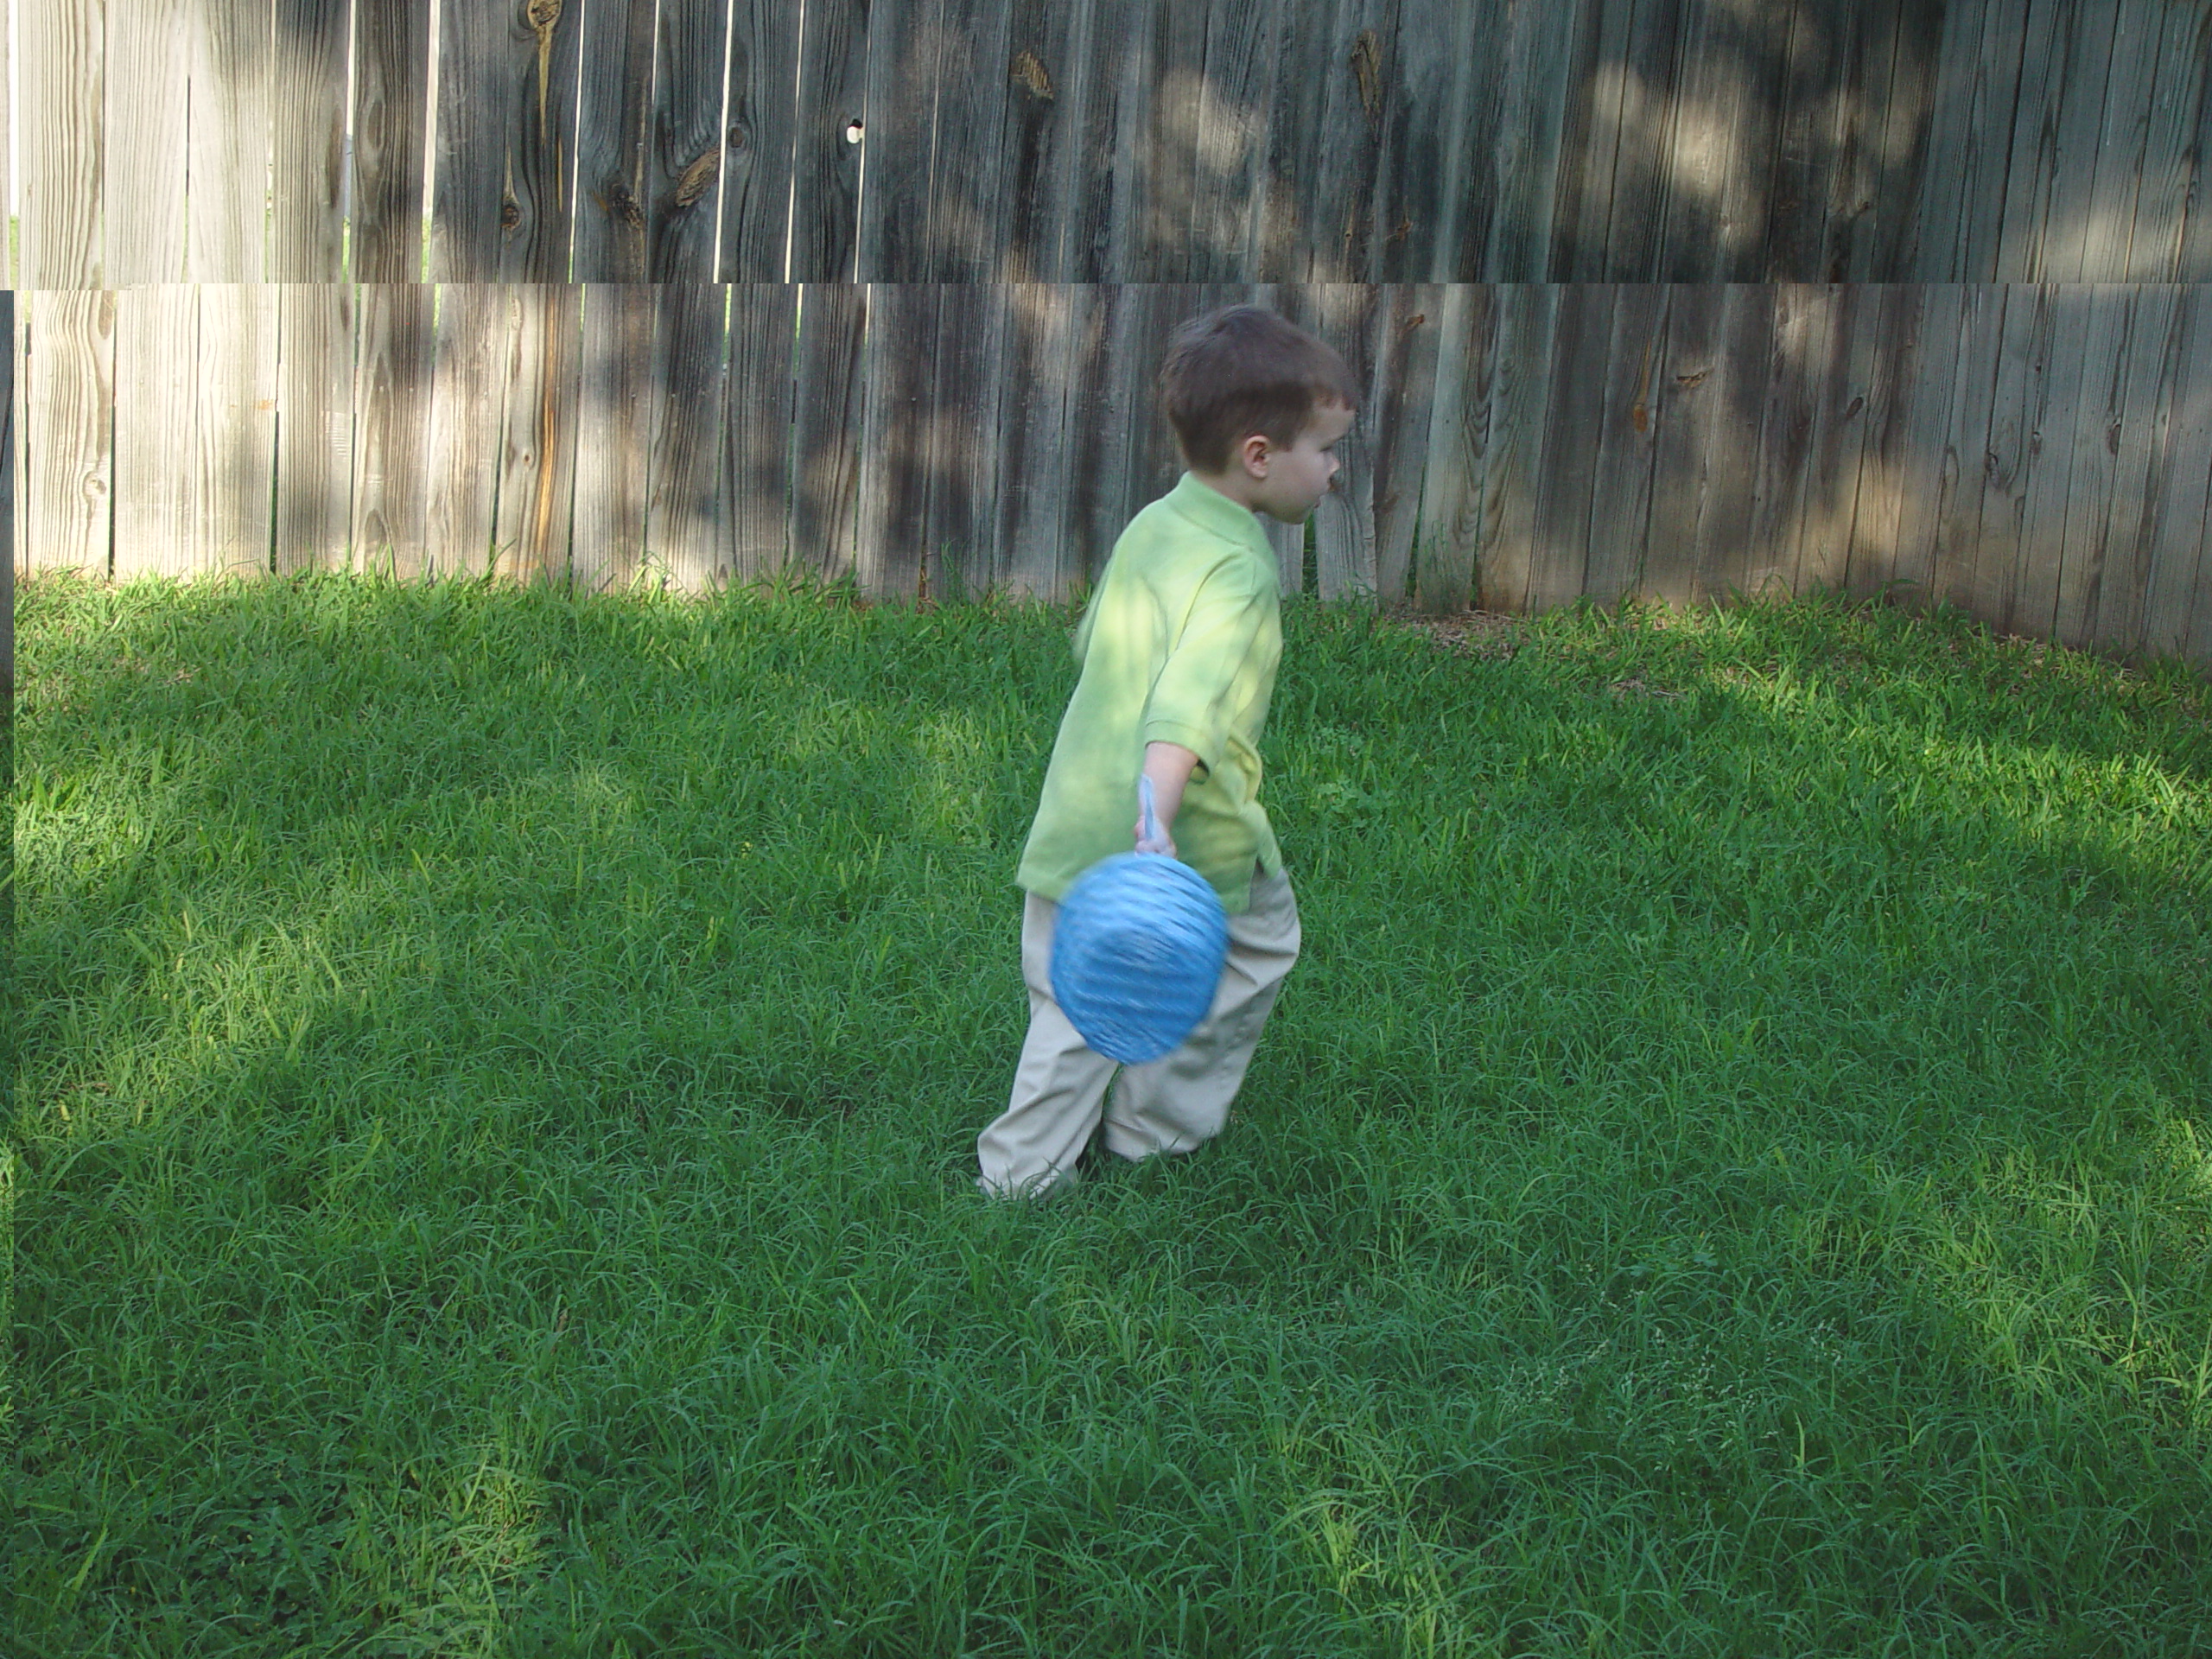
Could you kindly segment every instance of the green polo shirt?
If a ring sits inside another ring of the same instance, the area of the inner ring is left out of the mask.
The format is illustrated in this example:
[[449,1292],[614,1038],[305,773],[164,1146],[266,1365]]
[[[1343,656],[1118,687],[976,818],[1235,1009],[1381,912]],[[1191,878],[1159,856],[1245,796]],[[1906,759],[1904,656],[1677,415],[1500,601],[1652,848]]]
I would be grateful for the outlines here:
[[1262,773],[1258,746],[1282,649],[1276,558],[1254,513],[1186,474],[1171,492],[1135,514],[1120,537],[1073,638],[1080,676],[1059,727],[1034,821],[1016,874],[1018,886],[1058,902],[1081,874],[1103,857],[1133,850],[1138,780],[1147,744],[1176,742],[1199,756],[1172,830],[1179,858],[1208,879],[1232,915],[1247,912],[1255,862],[1274,875],[1282,869],[1281,854],[1258,797]]

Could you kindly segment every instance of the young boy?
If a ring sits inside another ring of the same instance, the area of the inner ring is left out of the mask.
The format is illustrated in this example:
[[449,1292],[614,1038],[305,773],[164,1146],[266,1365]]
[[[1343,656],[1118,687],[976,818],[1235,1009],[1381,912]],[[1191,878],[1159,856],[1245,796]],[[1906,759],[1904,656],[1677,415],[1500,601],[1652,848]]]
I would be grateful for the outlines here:
[[[1302,524],[1331,486],[1338,465],[1334,449],[1353,422],[1358,392],[1344,361],[1332,349],[1262,308],[1239,305],[1193,320],[1177,331],[1160,373],[1159,393],[1188,469],[1171,492],[1138,512],[1119,538],[1073,640],[1081,675],[1062,721],[1016,881],[1027,893],[1020,955],[1033,1014],[1006,1112],[978,1136],[979,1185],[987,1193],[1042,1195],[1067,1183],[1103,1111],[1106,1148],[1128,1160],[1193,1148],[1222,1130],[1270,1007],[1300,950],[1298,912],[1280,849],[1257,795],[1262,770],[1258,748],[1281,646],[1276,557],[1255,514]],[[1214,885],[1229,915],[1229,956],[1207,1017],[1179,1048],[1150,1064],[1122,1068],[1087,1047],[1052,996],[1048,973],[1058,904],[1084,869],[1134,845],[1184,859]],[[1135,804],[1140,772],[1153,780],[1160,840],[1147,843]]]

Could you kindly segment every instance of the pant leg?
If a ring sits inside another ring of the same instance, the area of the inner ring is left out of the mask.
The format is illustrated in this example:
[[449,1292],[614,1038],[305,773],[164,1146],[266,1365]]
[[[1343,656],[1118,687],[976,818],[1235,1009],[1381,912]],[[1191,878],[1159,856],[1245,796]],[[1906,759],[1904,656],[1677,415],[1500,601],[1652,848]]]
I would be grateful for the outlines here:
[[1071,1179],[1071,1169],[1099,1122],[1105,1093],[1116,1064],[1090,1049],[1053,997],[1049,976],[1057,903],[1032,893],[1026,897],[1020,957],[1031,1007],[1031,1020],[1014,1075],[1010,1105],[978,1138],[979,1185],[994,1193],[1043,1192]]
[[1221,1132],[1274,1001],[1299,954],[1300,934],[1295,900],[1287,874],[1270,878],[1255,871],[1249,910],[1243,915],[1229,917],[1230,948],[1209,1015],[1183,1044],[1157,1061],[1122,1069],[1105,1116],[1105,1142],[1109,1150],[1133,1160],[1165,1152],[1187,1151]]

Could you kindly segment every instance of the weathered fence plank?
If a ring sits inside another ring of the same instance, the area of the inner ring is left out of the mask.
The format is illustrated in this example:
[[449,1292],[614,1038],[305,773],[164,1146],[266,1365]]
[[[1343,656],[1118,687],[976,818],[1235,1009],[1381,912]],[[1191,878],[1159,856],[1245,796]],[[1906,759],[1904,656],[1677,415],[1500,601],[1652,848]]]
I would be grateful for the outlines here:
[[435,294],[426,499],[425,574],[470,576],[486,575],[493,566],[501,442],[505,425],[507,307],[499,287],[486,282],[440,284]]
[[2152,504],[2145,513],[2148,573],[2139,651],[2153,657],[2185,655],[2200,664],[2212,665],[2212,389],[2200,366],[2212,359],[2212,285],[2190,284],[2180,289],[2161,394],[2162,442],[2158,452]]
[[1569,602],[1586,589],[1593,489],[1603,435],[1604,406],[1617,289],[1610,283],[1559,284],[1556,319],[1546,368],[1548,382],[1539,440],[1532,455],[1535,471],[1527,586],[1522,601],[1532,612]]
[[1707,385],[1716,423],[1702,468],[1704,476],[1698,512],[1693,591],[1702,601],[1724,601],[1737,594],[1752,595],[1751,534],[1769,355],[1773,334],[1775,289],[1762,283],[1727,283],[1722,287],[1719,341]]
[[1405,283],[1385,289],[1377,305],[1378,337],[1373,378],[1367,393],[1377,435],[1372,450],[1376,589],[1378,594],[1395,597],[1407,594],[1418,524],[1429,432],[1428,410],[1433,397],[1444,287],[1435,283]]
[[[2133,78],[2120,33],[2126,13],[2140,13],[2141,0],[2075,0],[2062,27],[2063,52],[2058,83],[2045,92],[2046,130],[2053,134],[2050,180],[2034,276],[2038,281],[2090,281],[2101,269],[2124,269],[2127,220],[2133,219],[2133,176],[2123,188],[2107,177],[2106,193],[2097,193],[2101,159],[2100,137],[2106,123],[2107,92],[2115,69]],[[2090,268],[2086,261],[2094,254],[2117,260],[2109,267]],[[2132,175],[2133,157],[2121,165]]]
[[920,593],[929,499],[930,429],[934,419],[934,354],[941,284],[876,283],[868,287],[868,313],[861,359],[862,401],[855,569],[863,592],[899,601],[912,601]]
[[[815,283],[857,281],[858,212],[867,138],[869,0],[810,0],[801,33],[793,125],[791,257],[788,269],[758,269],[766,246],[747,250],[741,239],[734,251],[726,229],[723,274],[736,282],[786,275],[789,280]],[[772,130],[763,121],[754,123],[756,145],[773,142]],[[733,124],[742,118],[734,85],[731,99]],[[731,198],[739,191],[734,162]],[[758,6],[775,10],[771,0],[758,0]]]
[[1742,585],[1746,594],[1759,594],[1771,587],[1795,591],[1797,532],[1805,512],[1805,492],[1815,483],[1808,474],[1815,405],[1820,395],[1820,376],[1829,359],[1834,314],[1825,292],[1808,284],[1779,283],[1770,286],[1772,314],[1767,351]]
[[355,329],[354,290],[349,283],[289,283],[279,288],[276,477],[273,564],[276,573],[345,569],[350,545],[354,441],[353,357]]
[[429,41],[428,7],[416,0],[355,0],[353,148],[349,274],[356,281],[371,284],[423,281],[423,222]]
[[[845,117],[835,110],[809,112],[800,77],[802,17],[780,0],[735,0],[726,59],[727,91],[720,155],[717,277],[733,283],[850,276],[851,199],[838,209],[810,193],[809,169],[827,155],[849,168],[856,187],[859,149],[844,140]],[[865,18],[867,6],[845,0],[811,0],[804,9],[804,30],[810,35],[853,40],[854,17]],[[835,271],[808,268],[809,242],[817,233],[807,215],[823,210],[841,219],[845,264]]]
[[1701,596],[1695,583],[1697,540],[1706,459],[1724,438],[1713,376],[1719,353],[1722,289],[1713,284],[1670,284],[1664,353],[1656,372],[1653,415],[1656,429],[1644,592],[1668,603],[1681,605]]
[[579,431],[582,378],[580,291],[572,284],[550,283],[508,285],[509,376],[495,535],[499,573],[524,580],[560,581],[568,579]]
[[1008,158],[1000,262],[1007,280],[1020,283],[1067,280],[1066,231],[1076,209],[1071,195],[1083,97],[1089,67],[1086,54],[1090,0],[1014,0],[1009,14],[1007,81],[1001,147]]
[[427,446],[434,367],[433,289],[416,281],[360,284],[358,301],[359,340],[355,366],[355,460],[351,543],[355,569],[407,578],[423,575],[431,564],[426,544]]
[[[659,17],[641,200],[647,216],[651,277],[654,282],[696,284],[715,281],[720,259],[717,224],[728,146],[723,121],[726,75],[734,76],[740,67],[725,9],[668,2]],[[765,188],[740,202],[756,210],[767,207]],[[785,168],[770,166],[760,184],[766,187]],[[779,242],[781,225],[772,222],[760,228]],[[795,16],[783,35],[795,35]]]
[[963,283],[940,286],[933,358],[935,376],[927,402],[925,465],[928,499],[921,553],[919,593],[927,599],[958,598],[964,586],[982,587],[1000,563],[995,499],[1002,483],[998,446],[988,439],[999,428],[1008,307],[1005,286]]
[[1491,383],[1478,545],[1479,603],[1484,609],[1522,610],[1529,590],[1536,505],[1534,484],[1539,467],[1551,381],[1546,368],[1552,356],[1561,286],[1517,282],[1497,285],[1494,364]]
[[195,283],[257,283],[264,280],[268,233],[272,0],[194,0],[189,16],[192,79],[198,94],[191,102],[188,147],[188,276]]
[[343,277],[344,133],[346,126],[346,0],[275,0],[270,111],[271,197],[267,276],[272,282],[328,283]]
[[2024,94],[2017,100],[1994,279],[2001,281],[2047,282],[2044,255],[2062,171],[2074,158],[2061,149],[2061,119],[2067,105],[2081,98],[2080,77],[2072,73],[2071,51],[2079,45],[2083,10],[2096,0],[2028,0],[2024,20],[2007,18],[2005,27],[2018,31],[2024,44],[2019,84]]
[[[1385,229],[1381,276],[1386,280],[1444,283],[1458,278],[1458,254],[1470,205],[1466,200],[1473,116],[1471,105],[1478,55],[1475,44],[1483,8],[1451,0],[1401,0],[1399,41],[1385,101],[1384,168],[1376,188],[1376,211]],[[1254,257],[1243,269],[1256,272],[1256,243]]]
[[[732,290],[725,285],[702,282],[670,283],[660,289],[652,355],[657,383],[652,396],[646,539],[655,564],[677,590],[696,594],[710,591],[729,563],[724,544],[735,509],[726,459],[726,423],[733,413],[728,384],[726,319],[732,309]],[[787,443],[789,367],[796,296],[785,284],[775,286],[779,327],[767,346],[780,347],[781,361],[759,364],[747,385],[763,404],[746,410],[744,416]],[[787,493],[779,488],[763,507],[788,522]]]
[[[726,419],[722,429],[721,491],[728,502],[728,545],[720,557],[723,582],[744,584],[779,570],[795,557],[820,569],[830,563],[827,536],[802,554],[791,545],[803,502],[793,472],[795,457],[810,451],[793,448],[795,410],[791,402],[795,365],[802,377],[825,365],[823,359],[805,359],[808,344],[857,344],[857,328],[842,334],[817,307],[834,296],[826,287],[745,283],[731,288]],[[829,408],[814,412],[845,421],[850,389],[834,376],[807,389],[824,392]],[[803,427],[830,455],[855,454],[849,432]],[[851,518],[849,505],[842,515],[848,545],[839,550],[849,563]],[[834,486],[823,505],[836,505]]]
[[432,280],[461,283],[567,280],[573,234],[569,187],[573,180],[582,7],[559,0],[445,0],[442,18],[436,168],[429,259]]
[[2126,343],[2122,362],[2108,379],[2107,432],[2098,436],[2113,448],[2114,462],[2111,499],[2097,546],[2102,560],[2098,570],[2069,572],[2084,615],[2078,622],[2069,622],[2066,593],[2062,594],[2060,637],[2125,654],[2138,650],[2145,632],[2145,608],[2152,573],[2149,512],[2152,474],[2165,433],[2167,368],[2182,292],[2176,285],[2159,284],[2115,289],[2127,311]]
[[1281,60],[1283,0],[1212,0],[1203,10],[1205,35],[1192,143],[1176,151],[1175,162],[1189,168],[1189,221],[1180,244],[1188,257],[1180,263],[1165,260],[1173,274],[1209,281],[1244,279],[1255,270],[1266,190],[1272,92],[1285,68]]
[[2056,427],[2056,440],[2072,449],[2063,512],[2052,630],[2063,638],[2088,637],[2105,569],[2111,507],[2117,480],[2127,389],[2128,337],[2133,309],[2131,291],[2120,284],[2084,284],[2082,324],[2083,334],[2081,391],[2066,423]]
[[1544,280],[1554,269],[1552,250],[1562,168],[1582,160],[1566,154],[1570,72],[1578,54],[1574,40],[1585,20],[1537,0],[1510,0],[1499,23],[1501,76],[1488,175],[1478,187],[1491,203],[1481,274],[1485,280],[1516,283]]
[[2117,0],[2114,26],[2109,42],[2109,69],[2096,101],[2098,123],[2091,152],[2076,170],[2089,176],[2080,183],[2078,231],[2069,228],[2063,233],[2069,246],[2062,259],[2081,280],[2110,280],[2127,273],[2141,188],[2168,8],[2145,6],[2141,0]]
[[646,551],[646,508],[655,380],[652,352],[658,296],[656,286],[632,282],[584,284],[582,334],[582,377],[570,576],[578,586],[598,590],[625,588],[639,575]]
[[1456,283],[1446,289],[1439,334],[1436,394],[1431,416],[1419,537],[1412,579],[1421,610],[1436,615],[1464,609],[1476,600],[1484,505],[1497,289]]
[[[2163,9],[2163,31],[2156,54],[2148,107],[2142,114],[2144,135],[2134,212],[2125,267],[2097,274],[2135,282],[2212,281],[2212,268],[2185,269],[2181,261],[2181,236],[2192,188],[2206,176],[2204,147],[2192,145],[2199,118],[2209,111],[2207,80],[2212,74],[2212,0],[2191,0],[2191,3],[2168,5]],[[2116,94],[2111,101],[2115,111],[2126,109],[2126,100]]]
[[1008,287],[995,449],[1000,469],[993,540],[996,553],[983,583],[998,590],[1050,598],[1063,591],[1063,560],[1073,552],[1065,423],[1068,419],[1076,307],[1067,285],[1035,282]]
[[2038,411],[2033,402],[2042,384],[2054,321],[2050,291],[2034,284],[2005,284],[2001,334],[1985,454],[1985,486],[1976,543],[1973,611],[2002,632],[2009,628],[2021,584],[2020,567],[2024,555],[2024,524]]
[[793,382],[791,511],[788,557],[833,580],[855,572],[861,420],[864,407],[863,349],[868,316],[869,289],[849,283],[802,284]]
[[1595,126],[1588,166],[1610,157],[1610,173],[1586,185],[1580,212],[1592,245],[1573,252],[1575,276],[1653,283],[1658,279],[1664,250],[1665,211],[1673,124],[1670,113],[1684,0],[1613,0],[1613,3],[1630,3],[1631,15],[1616,58],[1601,62],[1595,72],[1593,116],[1611,121],[1611,131]]
[[1839,589],[1846,581],[1859,490],[1880,311],[1890,289],[1870,284],[1834,284],[1812,291],[1829,315],[1824,354],[1808,365],[1813,385],[1804,463],[1808,474],[1798,486],[1799,508],[1787,564],[1794,592]]
[[73,569],[99,578],[109,575],[115,487],[113,421],[118,296],[99,289],[57,289],[29,293],[22,326],[29,346],[22,383],[24,462],[21,532],[27,567]]
[[1947,303],[1943,333],[1929,336],[1941,346],[1929,357],[1932,379],[1948,383],[1949,397],[1940,463],[1941,495],[1935,505],[1932,550],[1915,574],[1928,597],[1963,609],[1973,603],[1984,505],[1989,480],[1988,439],[1993,417],[1993,404],[2004,338],[2004,316],[2007,289],[1991,284],[1957,289],[1960,308],[1954,324]]
[[924,262],[910,274],[917,278],[973,284],[1005,280],[1009,274],[1004,261],[1009,179],[1003,138],[1010,87],[1009,0],[938,0],[934,28],[941,54],[926,215],[923,229]]
[[111,0],[107,21],[103,203],[106,230],[102,281],[113,288],[185,279],[188,115],[194,20],[184,0]]
[[647,280],[653,269],[646,173],[654,62],[653,46],[658,0],[596,0],[583,14],[578,133],[579,186],[576,200],[571,274],[574,280],[592,284],[639,283]]
[[199,308],[194,434],[194,533],[188,569],[194,575],[264,575],[270,568],[271,501],[275,461],[277,289],[264,283],[194,283]]
[[1836,587],[1853,594],[1878,591],[1896,556],[1902,533],[1904,447],[1911,423],[1915,377],[1913,373],[1930,284],[1903,284],[1885,289],[1874,327],[1856,494],[1853,507],[1850,549]]
[[1084,284],[1071,289],[1069,394],[1065,420],[1067,521],[1073,544],[1066,564],[1071,581],[1093,582],[1103,569],[1123,524],[1134,408],[1148,395],[1148,383],[1135,359],[1136,315],[1143,290],[1130,284]]
[[2022,73],[2024,42],[2013,0],[1955,0],[1945,9],[1940,55],[1943,69],[1939,96],[1934,99],[1927,138],[1927,181],[1910,267],[1895,273],[1901,278],[1927,282],[1987,282],[1993,279],[2000,245],[2012,140],[2011,117]]
[[1318,595],[1326,601],[1376,592],[1377,565],[1376,506],[1377,453],[1381,437],[1376,388],[1382,318],[1379,314],[1380,290],[1370,284],[1322,282],[1292,291],[1294,320],[1338,350],[1363,393],[1363,407],[1337,450],[1341,467],[1332,488],[1313,513]]
[[20,120],[25,141],[22,194],[21,280],[26,289],[94,288],[103,286],[104,131],[105,67],[105,0],[41,0],[16,12],[22,35],[18,83],[24,101]]
[[197,448],[195,385],[199,304],[196,291],[181,283],[119,289],[114,292],[114,508],[112,574],[118,582],[139,576],[190,576],[199,471],[191,462]]
[[[933,26],[933,0],[871,0],[868,25],[864,175],[857,221],[859,278],[871,283],[905,283],[922,279],[931,269],[932,251],[927,242],[932,151],[938,113],[935,90],[943,83],[949,67],[942,37]],[[905,316],[903,299],[891,299],[889,315]]]
[[1615,289],[1606,358],[1599,446],[1593,461],[1584,589],[1599,604],[1611,604],[1640,590],[1643,582],[1652,500],[1657,378],[1665,371],[1667,318],[1671,289],[1659,283],[1622,283]]

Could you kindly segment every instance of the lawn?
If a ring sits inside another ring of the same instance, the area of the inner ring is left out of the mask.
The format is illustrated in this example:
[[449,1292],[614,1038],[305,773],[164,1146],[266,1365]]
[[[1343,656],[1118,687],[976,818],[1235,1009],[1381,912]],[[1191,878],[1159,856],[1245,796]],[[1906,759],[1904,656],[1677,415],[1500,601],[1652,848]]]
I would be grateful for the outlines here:
[[1265,787],[1301,906],[1306,940],[1226,1135],[1193,1157],[1104,1168],[1047,1205],[990,1205],[971,1189],[974,1135],[1003,1105],[1025,1020],[1013,872],[1067,691],[1072,607],[866,607],[803,587],[698,601],[337,578],[111,589],[43,576],[18,590],[13,1328],[0,1555],[0,1652],[14,1656],[416,1655],[2191,1655],[2212,1633],[2212,689],[1889,609],[1802,602],[1696,617],[1581,612],[1441,639],[1361,611],[1288,601]]

